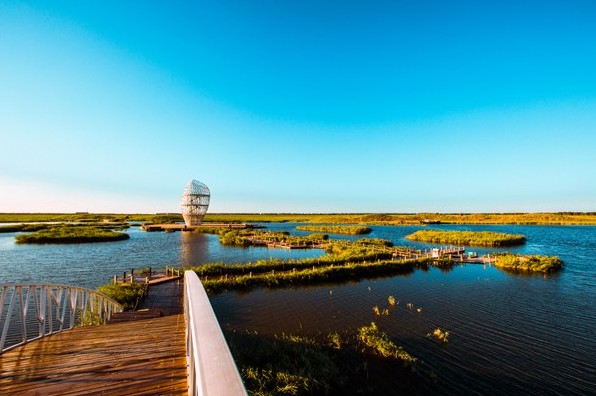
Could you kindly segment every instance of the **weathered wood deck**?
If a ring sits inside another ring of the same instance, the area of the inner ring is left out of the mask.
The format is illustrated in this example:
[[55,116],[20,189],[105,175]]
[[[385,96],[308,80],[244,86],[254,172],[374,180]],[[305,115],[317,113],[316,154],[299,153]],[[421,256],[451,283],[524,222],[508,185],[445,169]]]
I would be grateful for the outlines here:
[[172,315],[164,317],[98,326],[87,326],[59,333],[25,345],[5,353],[0,358],[0,395],[87,395],[91,394],[108,395],[187,395],[187,374],[185,350],[185,324],[183,315]]

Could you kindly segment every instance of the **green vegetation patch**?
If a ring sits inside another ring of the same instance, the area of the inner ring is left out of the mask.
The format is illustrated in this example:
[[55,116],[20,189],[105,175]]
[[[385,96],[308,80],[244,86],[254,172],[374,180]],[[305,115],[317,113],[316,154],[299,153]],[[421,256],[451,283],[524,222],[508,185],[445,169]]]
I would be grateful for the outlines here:
[[317,232],[326,233],[338,234],[359,235],[368,234],[373,231],[371,228],[363,226],[336,225],[305,225],[303,226],[297,226],[296,228],[297,230]]
[[250,229],[238,229],[234,230],[217,228],[202,228],[194,231],[200,233],[209,233],[219,235],[221,244],[229,246],[234,246],[245,247],[253,245],[265,245],[273,243],[282,244],[290,246],[305,248],[310,248],[315,247],[328,240],[328,235],[319,233],[311,234],[307,236],[298,236],[290,235],[289,232],[282,232],[262,231]]
[[536,255],[526,256],[522,256],[510,254],[497,255],[496,261],[494,265],[498,268],[508,271],[515,272],[533,272],[548,273],[561,270],[563,266],[562,260],[556,256],[542,256]]
[[406,365],[414,365],[417,361],[417,359],[411,355],[400,346],[398,346],[390,340],[387,334],[379,330],[375,322],[371,322],[371,326],[364,326],[359,328],[358,333],[358,339],[367,351],[384,358],[390,358],[398,360],[402,362]]
[[495,247],[520,245],[525,243],[526,237],[519,234],[509,234],[485,231],[478,232],[466,231],[452,231],[430,230],[419,230],[405,237],[406,239],[415,241],[444,244],[484,246]]
[[[366,335],[366,340],[373,340],[372,345],[378,345],[381,338],[384,346],[382,350],[390,351],[389,356],[383,357],[377,353],[371,353],[373,347],[364,346],[358,334],[349,331],[341,335],[336,332],[313,335],[260,335],[253,331],[225,331],[226,338],[249,394],[254,395],[332,395],[359,394],[411,394],[420,393],[420,386],[423,382],[428,390],[429,377],[424,370],[411,370],[412,366],[416,363],[416,359],[390,341],[387,335],[377,329],[375,334]],[[391,382],[379,374],[391,372]]]
[[38,231],[44,229],[50,228],[57,225],[53,224],[42,223],[32,224],[24,224],[18,223],[16,224],[0,226],[0,233],[24,232],[33,232]]
[[317,345],[316,341],[307,337],[293,336],[284,334],[271,337],[259,337],[253,334],[228,334],[228,342],[248,391],[252,395],[282,395],[327,394],[342,376],[332,354],[325,346]]
[[399,261],[350,262],[340,265],[330,264],[297,270],[296,268],[280,271],[271,270],[270,272],[258,273],[250,273],[242,275],[224,275],[216,277],[202,277],[201,280],[206,290],[211,294],[227,290],[250,289],[256,287],[278,287],[297,286],[321,283],[360,279],[369,276],[387,276],[412,272],[414,268],[421,261],[426,261],[430,259]]
[[103,242],[125,240],[130,238],[128,234],[91,226],[75,226],[59,225],[37,231],[31,234],[23,234],[15,237],[16,242],[20,244],[66,244]]
[[[414,225],[429,219],[451,224],[592,224],[596,224],[596,212],[560,212],[556,213],[403,213],[389,214],[385,213],[339,214],[266,214],[260,214],[208,213],[205,218],[205,222],[229,223],[252,222],[301,222],[338,224]],[[0,223],[11,222],[48,222],[101,221],[106,218],[116,221],[149,221],[153,223],[165,223],[182,221],[182,216],[176,213],[168,214],[109,214],[87,213],[0,213]]]
[[146,288],[146,284],[127,284],[123,283],[115,284],[111,283],[99,287],[98,291],[111,298],[123,306],[125,310],[133,310],[145,294]]

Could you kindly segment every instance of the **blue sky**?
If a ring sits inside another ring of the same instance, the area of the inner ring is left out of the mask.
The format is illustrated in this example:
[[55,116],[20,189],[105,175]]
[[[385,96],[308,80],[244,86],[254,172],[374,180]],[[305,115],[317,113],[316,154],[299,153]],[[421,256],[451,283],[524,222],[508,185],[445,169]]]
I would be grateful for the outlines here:
[[0,212],[179,212],[179,197],[188,178],[199,179],[212,189],[212,212],[427,212],[596,211],[596,4],[592,1],[242,1],[220,0],[168,3],[153,1],[76,2],[72,1],[0,1]]

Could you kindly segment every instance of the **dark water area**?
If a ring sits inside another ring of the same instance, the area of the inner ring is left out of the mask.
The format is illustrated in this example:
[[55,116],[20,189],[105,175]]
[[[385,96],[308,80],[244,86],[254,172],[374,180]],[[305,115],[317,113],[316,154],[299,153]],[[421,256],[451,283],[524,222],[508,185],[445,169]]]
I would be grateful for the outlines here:
[[[482,230],[524,234],[527,238],[526,245],[504,249],[467,248],[480,253],[502,251],[559,256],[566,265],[561,273],[547,276],[510,274],[489,266],[467,264],[446,273],[432,267],[428,271],[416,270],[412,274],[320,286],[278,290],[260,289],[245,293],[227,292],[210,298],[222,327],[240,332],[249,331],[264,335],[285,334],[314,335],[336,331],[341,334],[354,333],[357,328],[373,321],[396,342],[421,361],[423,368],[436,373],[438,394],[535,395],[596,395],[596,226],[472,226],[434,225],[404,227],[372,226],[373,232],[365,237],[390,239],[395,244],[427,249],[435,246],[404,240],[405,236],[419,229]],[[191,233],[146,233],[133,226],[128,232],[132,238],[119,242],[75,245],[15,245],[14,234],[0,234],[0,282],[51,282],[94,288],[109,281],[113,276],[131,268],[196,265],[208,262],[239,263],[269,258],[314,257],[324,253],[319,250],[294,250],[223,247],[217,236]],[[443,345],[426,336],[437,327],[450,332],[449,342]],[[269,229],[301,234],[294,223],[265,223]],[[372,306],[391,309],[389,316],[375,316]],[[399,303],[392,309],[387,302],[391,294]],[[331,235],[339,239],[356,239],[362,236]],[[420,389],[419,394],[426,394],[430,389]]]
[[[489,266],[468,264],[444,273],[435,267],[426,272],[418,270],[409,275],[365,280],[360,282],[293,289],[272,290],[262,289],[247,293],[226,293],[211,298],[214,309],[222,325],[231,330],[256,332],[263,335],[286,334],[316,335],[335,331],[349,333],[373,321],[396,342],[423,362],[424,368],[436,373],[438,394],[533,395],[596,395],[596,227],[574,226],[464,226],[439,225],[430,227],[434,229],[481,230],[525,234],[528,240],[524,246],[504,249],[468,248],[480,253],[506,251],[528,254],[557,255],[566,263],[562,273],[547,276],[510,274]],[[403,237],[423,227],[377,227],[367,237],[390,239],[397,245],[405,245],[426,249],[432,245],[407,241]],[[449,342],[443,345],[426,336],[438,327],[450,332]],[[375,316],[373,306],[390,309],[390,316]],[[295,224],[275,224],[276,229],[291,231]],[[400,302],[393,308],[389,307],[388,298],[391,294]],[[354,239],[359,237],[336,235],[337,238]],[[420,389],[420,394],[428,393],[431,389]]]

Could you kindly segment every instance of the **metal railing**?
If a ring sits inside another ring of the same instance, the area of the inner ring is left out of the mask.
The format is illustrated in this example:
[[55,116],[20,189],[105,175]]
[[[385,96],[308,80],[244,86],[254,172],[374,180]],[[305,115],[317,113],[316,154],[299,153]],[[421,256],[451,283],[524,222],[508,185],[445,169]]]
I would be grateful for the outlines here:
[[42,283],[44,284],[6,284],[0,285],[0,327],[1,331],[0,340],[0,354],[6,351],[34,340],[65,330],[84,325],[105,324],[115,312],[120,312],[124,309],[120,304],[99,292],[93,290],[70,286]]
[[186,324],[186,350],[188,365],[188,373],[189,395],[211,396],[218,395],[247,395],[246,391],[230,351],[214,313],[207,295],[201,282],[194,271],[185,271],[185,277],[184,308]]

